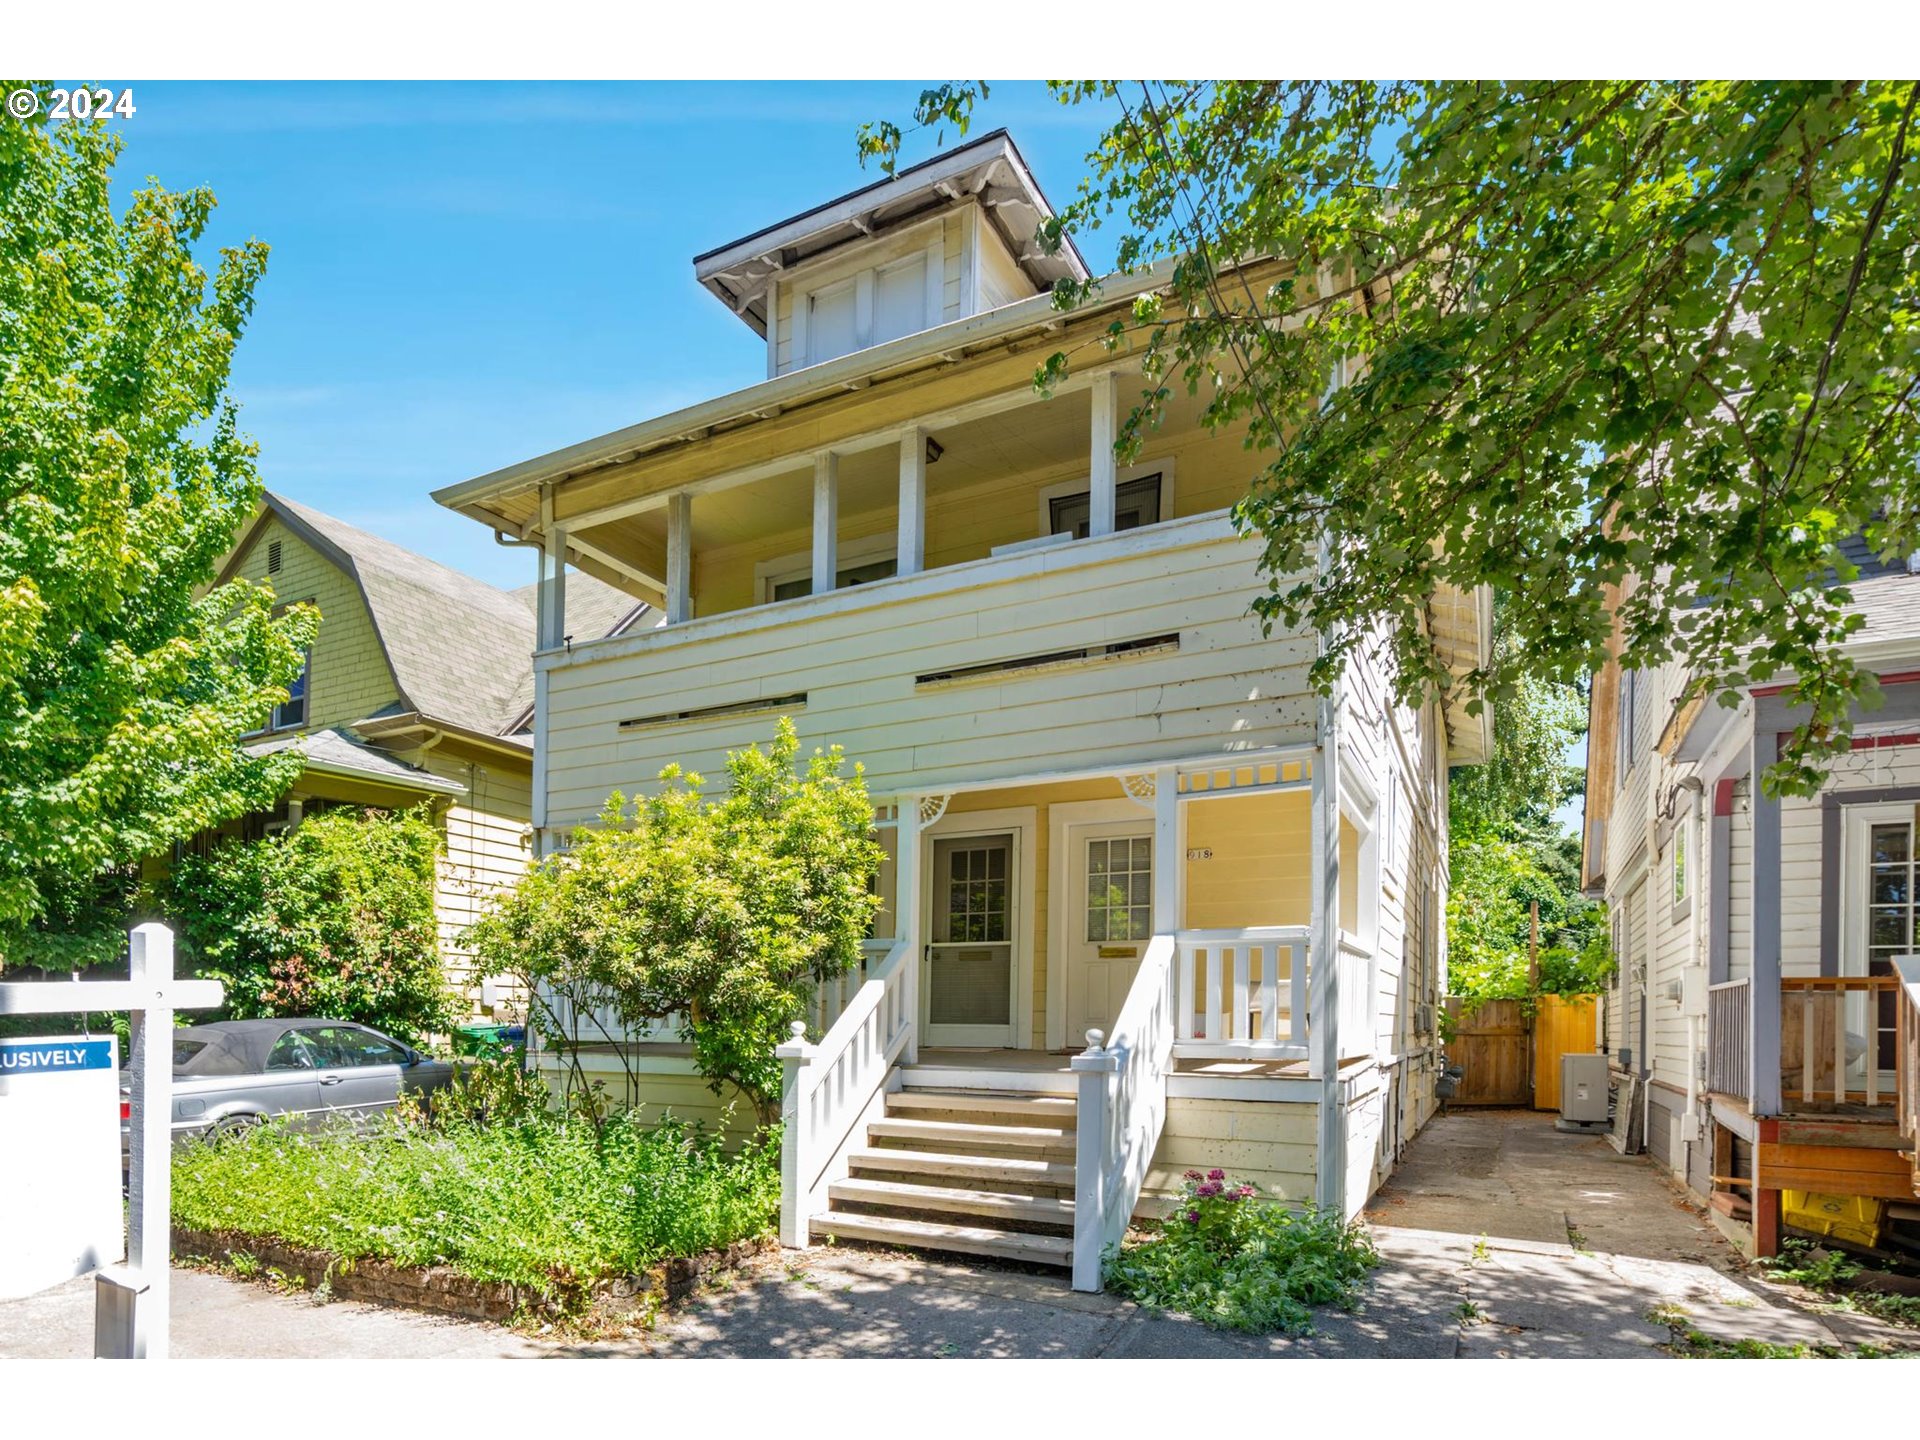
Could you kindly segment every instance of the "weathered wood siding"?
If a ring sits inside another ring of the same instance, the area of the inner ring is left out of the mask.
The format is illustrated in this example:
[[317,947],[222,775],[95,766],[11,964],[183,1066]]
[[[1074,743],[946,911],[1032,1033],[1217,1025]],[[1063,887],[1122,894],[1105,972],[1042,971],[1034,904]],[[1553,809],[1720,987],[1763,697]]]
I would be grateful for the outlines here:
[[[592,819],[612,789],[642,790],[672,761],[718,776],[726,750],[771,736],[772,714],[622,729],[625,720],[805,693],[804,706],[789,706],[803,743],[843,745],[877,795],[970,780],[1172,760],[1314,741],[1314,716],[1305,676],[1315,648],[1306,636],[1264,636],[1246,606],[1257,585],[1254,544],[1234,536],[1226,516],[1210,516],[994,560],[584,646],[549,660],[548,765],[551,824]],[[1176,632],[1179,648],[968,682],[916,685],[921,674]]]
[[1312,1203],[1315,1193],[1318,1106],[1311,1103],[1226,1100],[1174,1097],[1169,1099],[1167,1120],[1142,1193],[1168,1197],[1180,1192],[1184,1171],[1222,1168],[1235,1180],[1256,1184],[1266,1196],[1299,1203]]

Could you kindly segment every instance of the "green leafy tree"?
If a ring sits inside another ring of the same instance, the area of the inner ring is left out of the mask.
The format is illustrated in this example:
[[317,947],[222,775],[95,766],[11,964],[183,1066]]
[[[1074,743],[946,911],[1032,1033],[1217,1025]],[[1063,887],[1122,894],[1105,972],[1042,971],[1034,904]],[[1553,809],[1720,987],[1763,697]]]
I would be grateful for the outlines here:
[[[1848,738],[1852,703],[1877,704],[1877,684],[1844,653],[1853,567],[1840,543],[1858,534],[1882,557],[1920,551],[1920,248],[1920,172],[1914,161],[1920,82],[1472,82],[1054,82],[1060,101],[1101,106],[1109,120],[1088,160],[1089,176],[1041,237],[1118,222],[1121,272],[1165,264],[1160,280],[1099,342],[1141,356],[1148,382],[1123,431],[1122,449],[1137,447],[1177,385],[1205,395],[1208,423],[1241,432],[1252,454],[1241,522],[1265,541],[1261,615],[1329,637],[1315,679],[1325,685],[1377,621],[1392,635],[1402,698],[1422,698],[1455,682],[1498,706],[1513,699],[1517,675],[1500,663],[1451,680],[1421,621],[1437,585],[1505,592],[1519,658],[1545,678],[1571,683],[1606,660],[1614,628],[1602,587],[1625,586],[1619,617],[1624,655],[1641,667],[1683,656],[1697,689],[1732,705],[1736,686],[1779,679],[1806,712],[1764,778],[1775,792],[1809,793]],[[987,87],[962,83],[924,92],[916,122],[964,133]],[[864,128],[859,149],[891,168],[905,135],[892,122]],[[1098,294],[1099,282],[1056,287],[1062,310]],[[1051,384],[1079,357],[1048,356],[1037,379]]]
[[[782,1069],[774,1053],[819,983],[853,969],[879,900],[871,888],[883,854],[872,837],[874,815],[859,765],[848,775],[838,746],[796,765],[799,745],[791,722],[782,718],[772,744],[729,753],[727,793],[709,800],[700,777],[669,765],[657,794],[628,803],[616,792],[595,825],[578,830],[568,851],[545,860],[491,906],[469,933],[472,946],[494,971],[518,975],[537,993],[610,1000],[625,1025],[642,1026],[676,1017],[701,1072],[718,1093],[731,1083],[752,1099],[763,1125],[778,1118]],[[564,1047],[577,1039],[552,1007],[536,1015],[551,1040]]]
[[309,816],[293,830],[252,842],[228,840],[201,856],[183,856],[163,889],[162,908],[182,937],[184,956],[198,974],[224,982],[230,1017],[320,1016],[358,1021],[415,1043],[447,1030],[455,1017],[438,946],[435,897],[440,831],[425,809],[400,812],[344,807]]
[[102,124],[7,120],[0,124],[0,965],[16,957],[50,890],[64,894],[220,821],[270,803],[298,771],[299,757],[250,758],[235,740],[262,723],[298,671],[317,618],[304,607],[276,617],[270,591],[238,583],[201,593],[261,493],[252,444],[239,434],[225,387],[234,346],[250,313],[267,251],[258,241],[222,251],[211,281],[194,256],[215,202],[205,189],[174,193],[149,184],[115,214],[108,185],[120,141]]
[[[1556,820],[1556,811],[1584,788],[1584,769],[1569,762],[1570,751],[1587,729],[1586,700],[1579,687],[1544,679],[1513,652],[1518,643],[1504,595],[1495,597],[1494,662],[1518,676],[1508,701],[1497,711],[1493,751],[1483,765],[1455,769],[1449,787],[1448,987],[1451,993],[1479,999],[1521,998],[1533,993],[1584,993],[1599,989],[1612,969],[1603,907],[1580,894],[1580,845]],[[1533,907],[1539,906],[1538,986],[1528,975],[1533,953]]]

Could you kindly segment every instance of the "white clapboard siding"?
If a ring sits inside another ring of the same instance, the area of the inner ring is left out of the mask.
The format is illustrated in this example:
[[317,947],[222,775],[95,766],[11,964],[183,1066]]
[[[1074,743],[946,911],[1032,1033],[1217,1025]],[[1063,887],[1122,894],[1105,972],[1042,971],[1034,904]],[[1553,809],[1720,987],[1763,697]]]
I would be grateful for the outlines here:
[[[721,774],[725,750],[770,736],[775,717],[765,713],[621,731],[622,720],[806,692],[808,700],[793,716],[804,744],[840,743],[865,769],[876,794],[971,780],[1312,742],[1314,708],[1306,687],[1312,639],[1284,633],[1266,638],[1246,607],[1261,587],[1254,543],[1237,537],[1225,515],[1215,514],[1026,554],[979,561],[834,596],[821,596],[583,647],[551,664],[547,723],[550,812],[559,824],[590,819],[612,789],[641,790],[675,760],[707,776]],[[917,686],[917,675],[1164,634],[1179,634],[1177,650],[1064,665],[1025,675]]]

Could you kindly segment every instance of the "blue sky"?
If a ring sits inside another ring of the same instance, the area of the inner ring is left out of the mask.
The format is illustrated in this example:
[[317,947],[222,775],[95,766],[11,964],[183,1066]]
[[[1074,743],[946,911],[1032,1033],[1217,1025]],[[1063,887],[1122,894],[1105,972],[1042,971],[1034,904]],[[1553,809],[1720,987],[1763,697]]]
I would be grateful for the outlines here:
[[[137,115],[119,124],[127,143],[117,173],[122,196],[150,174],[172,189],[205,183],[219,198],[213,242],[263,238],[273,249],[253,320],[237,355],[232,386],[268,486],[503,586],[532,579],[528,552],[499,549],[486,530],[431,503],[430,490],[762,379],[763,342],[692,280],[692,256],[877,178],[855,161],[854,134],[863,120],[906,120],[922,83],[798,84],[135,84]],[[1058,106],[1038,84],[996,86],[975,128],[1010,127],[1045,189],[1059,201],[1072,192],[1099,126],[1095,111]],[[1080,237],[1095,267],[1111,262],[1111,236]],[[908,159],[930,153],[931,135],[910,137]]]

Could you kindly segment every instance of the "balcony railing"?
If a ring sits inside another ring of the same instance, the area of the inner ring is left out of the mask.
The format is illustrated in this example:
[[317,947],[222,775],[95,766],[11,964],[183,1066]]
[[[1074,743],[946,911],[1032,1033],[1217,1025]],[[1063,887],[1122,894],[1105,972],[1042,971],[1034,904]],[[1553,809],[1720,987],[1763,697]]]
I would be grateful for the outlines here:
[[1892,975],[1785,977],[1781,979],[1781,1070],[1783,1099],[1807,1105],[1818,1103],[1859,1103],[1872,1107],[1893,1102],[1892,1088],[1882,1082],[1883,1060],[1892,1061],[1882,1054],[1883,1004],[1890,1004],[1900,982]]
[[1744,978],[1709,986],[1708,1021],[1708,1091],[1744,1101],[1750,1096],[1751,1054],[1751,984]]

